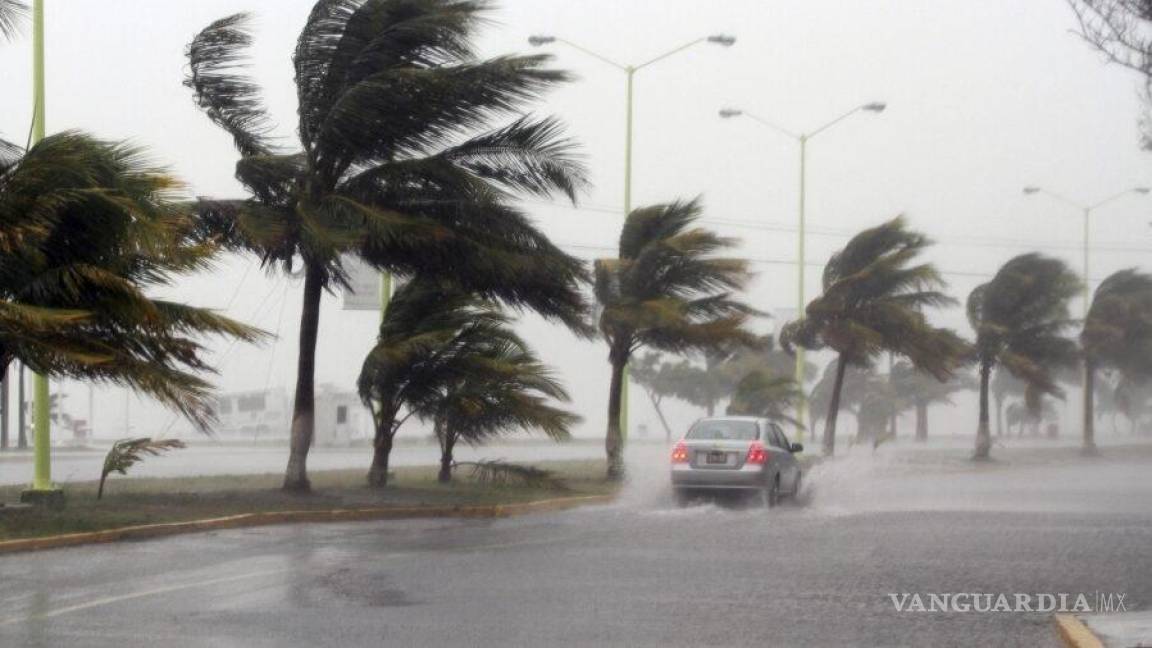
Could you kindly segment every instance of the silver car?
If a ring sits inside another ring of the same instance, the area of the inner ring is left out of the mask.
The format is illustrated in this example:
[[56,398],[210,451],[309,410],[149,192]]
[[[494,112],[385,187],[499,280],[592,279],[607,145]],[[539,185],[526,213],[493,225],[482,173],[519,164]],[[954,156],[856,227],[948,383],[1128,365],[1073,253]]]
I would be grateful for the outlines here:
[[767,419],[730,416],[701,418],[674,447],[671,456],[671,480],[678,502],[686,502],[693,491],[714,490],[746,491],[755,495],[764,506],[773,507],[783,495],[795,496],[800,491],[801,469],[794,455],[804,449],[800,443],[789,443],[780,426]]

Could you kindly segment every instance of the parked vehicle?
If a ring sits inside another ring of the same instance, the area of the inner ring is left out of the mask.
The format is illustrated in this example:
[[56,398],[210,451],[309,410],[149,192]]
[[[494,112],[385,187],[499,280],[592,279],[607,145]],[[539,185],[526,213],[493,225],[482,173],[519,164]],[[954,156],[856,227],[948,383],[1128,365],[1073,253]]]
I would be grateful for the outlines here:
[[695,491],[745,491],[755,496],[765,507],[774,507],[782,496],[794,496],[799,492],[802,476],[801,468],[794,455],[803,449],[802,444],[790,443],[780,426],[764,418],[729,416],[703,418],[696,422],[682,439],[674,445],[671,457],[671,483],[678,502],[685,503]]

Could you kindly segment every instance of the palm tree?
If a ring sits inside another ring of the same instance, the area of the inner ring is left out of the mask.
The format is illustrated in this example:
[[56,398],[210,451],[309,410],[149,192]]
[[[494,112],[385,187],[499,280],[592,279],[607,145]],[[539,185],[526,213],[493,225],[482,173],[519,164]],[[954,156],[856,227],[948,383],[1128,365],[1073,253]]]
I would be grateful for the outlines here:
[[460,352],[459,364],[462,368],[458,376],[449,378],[435,397],[418,413],[421,417],[432,422],[441,447],[441,465],[438,480],[443,483],[449,482],[454,461],[453,451],[459,440],[476,446],[499,435],[521,429],[537,429],[556,441],[570,439],[570,428],[581,420],[578,416],[553,405],[549,401],[569,401],[567,393],[548,367],[539,361],[527,345],[510,331],[506,330],[486,338],[478,336]]
[[471,42],[489,6],[480,0],[324,0],[316,3],[299,37],[294,57],[299,143],[297,150],[282,150],[269,135],[269,122],[255,83],[243,74],[244,50],[252,42],[242,13],[210,23],[188,46],[189,85],[205,114],[229,133],[241,155],[235,173],[253,197],[242,201],[201,201],[203,227],[239,249],[252,250],[267,264],[303,267],[304,285],[290,454],[284,482],[285,490],[309,490],[306,461],[313,433],[315,352],[322,292],[346,282],[341,255],[354,254],[381,271],[453,280],[468,292],[529,308],[587,334],[579,286],[586,280],[584,265],[550,243],[521,212],[509,205],[510,192],[574,197],[584,181],[584,170],[555,120],[521,117],[503,127],[492,127],[569,76],[546,67],[547,56],[506,56],[480,61]]
[[621,234],[618,258],[596,260],[594,293],[603,310],[598,325],[608,344],[611,369],[606,446],[609,479],[621,479],[624,474],[620,421],[621,393],[625,368],[633,354],[643,347],[676,353],[728,348],[741,344],[754,346],[759,339],[744,328],[755,311],[733,297],[732,292],[743,287],[749,277],[746,260],[713,256],[732,246],[734,242],[694,225],[702,213],[699,203],[695,200],[638,208],[628,214]]
[[381,487],[387,484],[389,459],[394,437],[403,423],[411,416],[426,408],[437,396],[444,382],[460,374],[460,359],[463,350],[475,344],[474,339],[491,340],[508,331],[508,317],[490,303],[445,284],[418,278],[406,283],[397,290],[384,316],[376,345],[365,358],[358,381],[358,389],[362,400],[372,411],[375,427],[373,460],[368,475],[369,486]]
[[881,353],[887,352],[908,358],[914,366],[941,381],[949,379],[969,351],[969,345],[951,330],[930,326],[924,309],[947,305],[955,302],[941,291],[945,283],[936,269],[929,263],[913,264],[915,258],[931,243],[925,236],[907,229],[903,219],[897,218],[859,233],[826,264],[823,277],[823,294],[809,303],[803,318],[784,326],[780,338],[786,349],[796,344],[808,349],[830,348],[838,353],[837,368],[824,429],[823,450],[826,455],[834,454],[836,425],[844,374],[849,364],[868,368]]
[[931,405],[936,403],[953,404],[952,396],[959,392],[975,390],[977,386],[975,379],[967,373],[957,373],[949,381],[940,381],[917,369],[907,362],[902,361],[894,364],[890,372],[890,383],[898,400],[909,405],[915,409],[915,441],[926,442],[928,435],[928,410]]
[[163,170],[150,164],[142,150],[120,143],[102,141],[77,131],[49,135],[26,152],[9,145],[10,156],[0,155],[0,376],[15,359],[39,373],[123,385],[149,394],[202,426],[213,419],[210,385],[201,374],[212,370],[205,362],[199,335],[216,334],[252,341],[262,336],[261,332],[204,309],[148,296],[156,289],[170,284],[174,276],[207,268],[217,249],[212,243],[193,241],[194,219],[174,200],[179,184]]
[[1135,381],[1141,381],[1152,375],[1152,276],[1132,269],[1117,271],[1105,279],[1096,290],[1080,335],[1083,357],[1084,378],[1083,451],[1089,454],[1097,452],[1094,437],[1094,404],[1096,375],[1099,369],[1113,369]]
[[1032,253],[1015,257],[1002,266],[992,280],[975,288],[969,296],[967,306],[968,318],[976,334],[975,346],[980,380],[980,412],[974,459],[989,458],[991,443],[989,424],[989,380],[992,369],[999,365],[1025,384],[1025,401],[1034,412],[1038,411],[1041,396],[1047,394],[1062,396],[1063,391],[1057,383],[1057,370],[1073,366],[1077,359],[1076,344],[1063,334],[1075,324],[1068,316],[1068,300],[1077,294],[1080,282],[1063,261]]

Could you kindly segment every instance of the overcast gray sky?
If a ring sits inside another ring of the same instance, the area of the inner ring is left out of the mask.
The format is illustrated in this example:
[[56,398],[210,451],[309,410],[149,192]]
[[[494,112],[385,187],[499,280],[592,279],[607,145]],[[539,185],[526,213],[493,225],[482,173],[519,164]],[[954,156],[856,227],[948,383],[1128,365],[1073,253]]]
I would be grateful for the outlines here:
[[[738,38],[731,49],[702,44],[637,73],[633,200],[638,204],[702,195],[712,227],[741,239],[759,274],[749,299],[766,310],[792,306],[795,300],[797,145],[748,119],[720,120],[716,110],[729,105],[757,113],[795,131],[806,131],[865,101],[886,100],[886,113],[855,115],[809,144],[809,295],[817,286],[820,263],[855,231],[901,213],[939,242],[933,254],[960,298],[1013,255],[1036,248],[1080,266],[1080,214],[1042,196],[1024,197],[1020,187],[1034,183],[1087,203],[1150,181],[1148,154],[1138,149],[1138,80],[1118,68],[1108,66],[1073,33],[1074,19],[1063,0],[876,0],[871,2],[727,0],[504,0],[481,38],[485,55],[528,51],[527,37],[537,32],[561,36],[621,62],[642,62],[684,42],[719,31]],[[253,68],[286,140],[294,133],[295,100],[290,55],[311,2],[307,0],[200,0],[194,2],[47,0],[48,131],[79,127],[106,138],[128,138],[147,146],[199,195],[240,196],[232,171],[236,155],[227,137],[198,112],[182,85],[185,42],[209,21],[230,13],[250,10],[258,19]],[[553,238],[584,258],[607,255],[618,234],[622,199],[624,74],[574,50],[555,45],[555,65],[576,72],[580,80],[551,94],[534,112],[558,114],[583,145],[595,185],[577,208],[524,204]],[[217,272],[181,282],[175,295],[200,305],[228,308],[228,314],[281,333],[278,343],[261,348],[218,346],[222,389],[293,385],[300,285],[262,272],[250,258],[223,259]],[[529,317],[524,331],[567,380],[586,422],[582,434],[602,435],[608,375],[604,345],[581,341]],[[1148,198],[1132,197],[1111,205],[1093,222],[1093,279],[1145,261],[1152,249]],[[374,313],[341,311],[336,298],[326,301],[321,323],[318,380],[351,386],[377,325]],[[0,131],[13,140],[26,136],[30,112],[30,37],[0,46]],[[97,393],[96,433],[122,434],[126,399],[118,390],[100,389]],[[159,408],[132,399],[136,431],[151,432],[170,420]],[[658,424],[636,389],[634,423]],[[70,388],[74,416],[87,416],[84,391]],[[959,309],[937,318],[968,334]],[[675,418],[695,417],[690,408],[673,408]]]

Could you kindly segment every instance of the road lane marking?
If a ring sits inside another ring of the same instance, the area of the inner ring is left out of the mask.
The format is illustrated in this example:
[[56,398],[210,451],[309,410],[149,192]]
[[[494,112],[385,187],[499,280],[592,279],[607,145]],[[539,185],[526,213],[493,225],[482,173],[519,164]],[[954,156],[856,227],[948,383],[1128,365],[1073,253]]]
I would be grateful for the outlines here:
[[267,575],[282,573],[291,570],[285,569],[276,569],[192,582],[135,592],[127,594],[96,599],[83,603],[61,608],[38,614],[0,620],[0,627],[11,625],[27,621],[46,619],[78,611],[125,601],[189,589],[249,579]]

